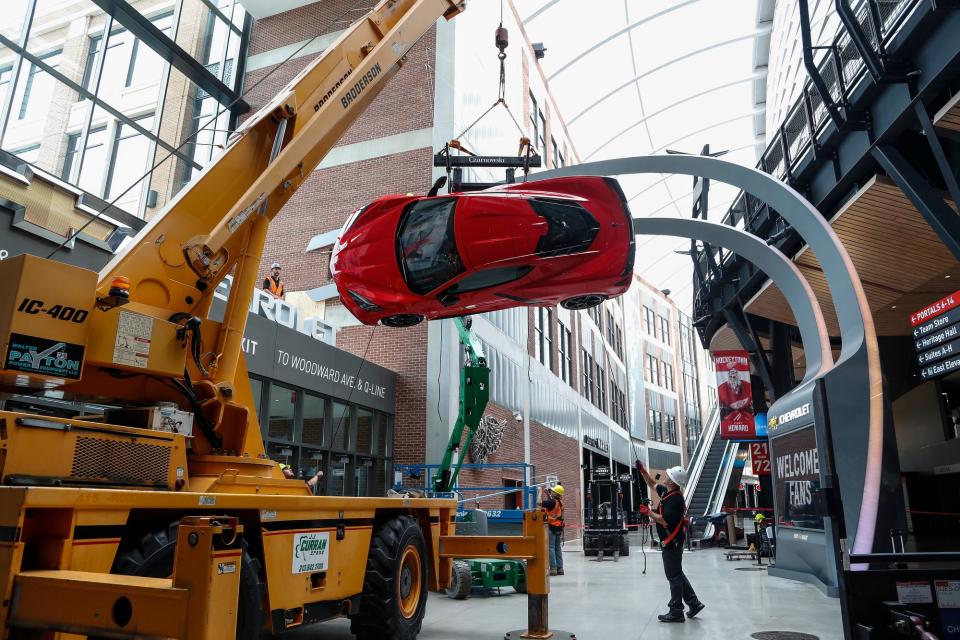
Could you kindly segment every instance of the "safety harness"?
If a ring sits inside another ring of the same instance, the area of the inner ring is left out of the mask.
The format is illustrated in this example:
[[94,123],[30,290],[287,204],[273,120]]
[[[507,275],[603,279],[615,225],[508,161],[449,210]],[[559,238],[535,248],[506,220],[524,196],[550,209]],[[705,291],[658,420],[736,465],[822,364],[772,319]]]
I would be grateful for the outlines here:
[[[686,506],[685,504],[683,517],[680,520],[676,527],[667,537],[667,538],[661,541],[661,546],[664,547],[668,546],[679,534],[682,529],[688,524],[688,520],[686,516]],[[674,495],[680,495],[682,501],[682,495],[679,490],[674,490],[669,492],[661,498],[658,511],[659,515],[663,518],[663,506],[667,499]]]

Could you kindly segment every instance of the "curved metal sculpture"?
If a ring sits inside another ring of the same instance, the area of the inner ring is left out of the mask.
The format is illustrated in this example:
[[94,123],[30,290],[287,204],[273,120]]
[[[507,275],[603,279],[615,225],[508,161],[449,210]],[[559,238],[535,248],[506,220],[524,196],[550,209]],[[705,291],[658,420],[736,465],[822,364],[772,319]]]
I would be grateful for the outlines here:
[[[830,288],[841,333],[842,349],[837,362],[822,373],[834,373],[837,383],[853,387],[830,395],[830,403],[843,407],[848,414],[861,416],[858,420],[844,424],[844,428],[855,434],[862,432],[866,439],[866,455],[840,467],[841,484],[851,489],[844,513],[848,529],[855,529],[853,548],[854,553],[872,552],[876,533],[883,471],[884,443],[884,401],[879,356],[872,316],[863,288],[848,254],[831,226],[810,203],[789,186],[758,170],[713,157],[686,155],[651,155],[592,162],[543,172],[530,177],[532,181],[556,177],[580,175],[680,174],[707,178],[737,187],[765,202],[788,222],[816,254]],[[852,474],[862,466],[863,472],[860,505],[855,505]],[[851,405],[860,403],[859,414],[853,412]],[[848,457],[856,456],[857,452],[849,452]]]

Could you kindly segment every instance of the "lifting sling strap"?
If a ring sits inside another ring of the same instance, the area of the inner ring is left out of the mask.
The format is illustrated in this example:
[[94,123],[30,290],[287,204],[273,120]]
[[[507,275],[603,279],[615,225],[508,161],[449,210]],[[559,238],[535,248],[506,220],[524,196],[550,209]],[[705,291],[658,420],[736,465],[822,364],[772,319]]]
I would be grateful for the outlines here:
[[[687,524],[686,511],[686,507],[685,505],[683,516],[675,528],[667,537],[667,538],[661,541],[661,546],[665,547],[671,543],[678,535],[683,528]],[[675,490],[666,494],[660,501],[659,512],[662,518],[663,512],[663,505],[667,499],[674,495],[680,495],[682,501],[682,496],[679,491]]]

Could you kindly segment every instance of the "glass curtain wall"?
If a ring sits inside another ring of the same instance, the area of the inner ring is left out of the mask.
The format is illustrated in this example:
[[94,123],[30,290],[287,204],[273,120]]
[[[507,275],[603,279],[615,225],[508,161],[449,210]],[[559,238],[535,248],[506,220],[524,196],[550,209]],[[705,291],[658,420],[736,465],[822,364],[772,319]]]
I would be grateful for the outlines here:
[[[0,15],[0,137],[3,149],[38,168],[144,219],[149,219],[220,151],[235,120],[227,107],[210,96],[91,0],[5,0]],[[239,92],[242,82],[236,69],[246,43],[249,21],[238,0],[130,0],[131,6],[232,90]],[[141,178],[161,160],[162,164],[149,177]],[[196,132],[220,112],[216,122]],[[195,134],[188,144],[181,146],[184,140]]]
[[377,411],[325,397],[308,391],[257,378],[250,378],[268,456],[278,462],[290,465],[298,477],[309,480],[319,469],[325,473],[317,493],[325,495],[366,496],[384,496],[392,477],[393,416]]

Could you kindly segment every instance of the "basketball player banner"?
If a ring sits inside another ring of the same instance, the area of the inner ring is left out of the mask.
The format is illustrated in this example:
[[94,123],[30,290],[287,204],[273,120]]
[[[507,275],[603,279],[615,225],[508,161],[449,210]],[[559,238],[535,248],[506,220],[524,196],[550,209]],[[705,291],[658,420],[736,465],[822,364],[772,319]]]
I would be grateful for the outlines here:
[[747,351],[717,351],[713,353],[717,377],[717,389],[721,420],[720,433],[722,439],[731,440],[755,440],[757,436],[753,410],[749,360]]

